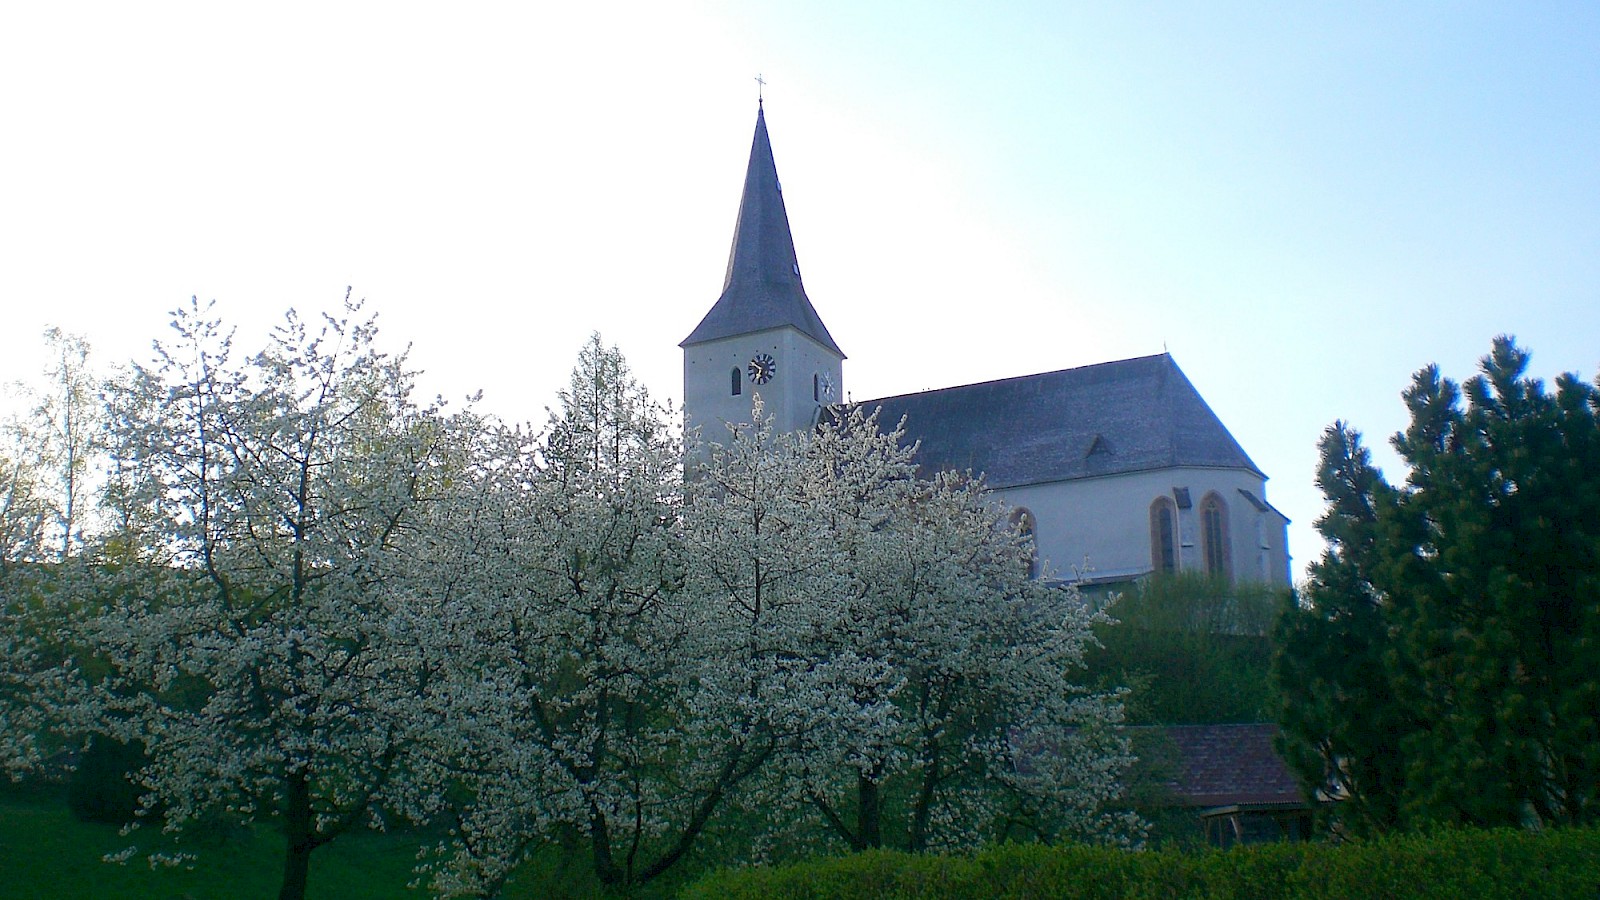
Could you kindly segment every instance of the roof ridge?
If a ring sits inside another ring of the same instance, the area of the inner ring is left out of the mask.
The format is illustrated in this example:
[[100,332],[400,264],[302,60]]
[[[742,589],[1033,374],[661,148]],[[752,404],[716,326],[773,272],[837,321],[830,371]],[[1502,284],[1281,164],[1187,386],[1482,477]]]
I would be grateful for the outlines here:
[[1168,352],[1116,360],[1110,360],[1042,372],[1025,374],[924,390],[885,396],[863,401],[855,401],[856,405],[893,400],[936,392],[946,392],[969,388],[981,387],[1046,377],[1067,373],[1155,360],[1165,357],[1170,358]]

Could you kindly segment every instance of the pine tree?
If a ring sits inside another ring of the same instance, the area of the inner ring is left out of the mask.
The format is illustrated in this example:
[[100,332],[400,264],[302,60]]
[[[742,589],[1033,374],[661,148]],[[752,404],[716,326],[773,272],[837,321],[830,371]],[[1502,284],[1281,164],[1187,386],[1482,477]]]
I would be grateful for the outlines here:
[[1351,798],[1347,822],[1374,829],[1432,823],[1535,826],[1594,822],[1600,807],[1600,508],[1600,392],[1571,374],[1560,377],[1554,395],[1526,374],[1529,356],[1508,338],[1498,338],[1477,375],[1459,388],[1431,365],[1418,373],[1404,395],[1412,424],[1392,442],[1409,469],[1405,485],[1392,489],[1372,466],[1356,434],[1337,424],[1324,436],[1321,482],[1331,507],[1319,524],[1331,547],[1313,570],[1303,604],[1284,618],[1279,673],[1285,693],[1286,749],[1307,781]]
[[1303,605],[1289,609],[1277,625],[1275,673],[1285,700],[1281,715],[1286,758],[1311,787],[1343,800],[1343,819],[1356,830],[1382,830],[1398,825],[1398,801],[1403,791],[1404,766],[1398,739],[1416,728],[1394,697],[1385,671],[1386,631],[1383,596],[1376,588],[1377,509],[1392,496],[1356,432],[1338,421],[1323,433],[1318,483],[1330,504],[1317,526],[1329,544],[1324,558],[1312,565]]

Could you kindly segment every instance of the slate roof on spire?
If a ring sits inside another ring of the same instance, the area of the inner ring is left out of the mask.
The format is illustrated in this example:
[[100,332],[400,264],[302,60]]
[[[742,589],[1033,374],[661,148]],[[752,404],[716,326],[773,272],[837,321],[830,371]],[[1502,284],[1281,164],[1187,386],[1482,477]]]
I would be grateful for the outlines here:
[[790,325],[843,357],[804,291],[763,112],[760,107],[723,290],[713,307],[680,347]]
[[904,416],[908,441],[920,441],[917,462],[928,470],[968,470],[985,475],[989,486],[996,489],[1172,467],[1236,468],[1262,474],[1167,353],[1076,368],[867,401],[857,404],[867,410],[881,409],[880,424],[890,429]]

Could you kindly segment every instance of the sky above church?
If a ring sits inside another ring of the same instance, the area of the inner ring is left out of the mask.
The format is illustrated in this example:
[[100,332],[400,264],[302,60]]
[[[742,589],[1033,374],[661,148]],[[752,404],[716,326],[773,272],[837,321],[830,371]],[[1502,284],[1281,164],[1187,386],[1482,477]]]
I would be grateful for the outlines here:
[[1430,361],[1462,380],[1501,332],[1533,350],[1536,375],[1600,370],[1600,7],[1583,3],[885,3],[809,0],[803,3],[477,4],[12,3],[0,17],[0,380],[35,379],[44,365],[40,334],[52,324],[87,337],[102,368],[148,355],[174,308],[196,294],[257,345],[285,309],[335,309],[349,285],[378,313],[390,346],[410,345],[426,391],[455,399],[482,388],[484,407],[506,418],[543,421],[589,332],[619,346],[658,398],[681,398],[681,341],[717,299],[764,75],[768,123],[808,294],[846,354],[845,388],[856,400],[1169,351],[1268,476],[1268,498],[1289,516],[1297,576],[1319,553],[1315,441],[1340,418],[1365,431],[1392,481],[1404,475],[1385,438],[1406,424],[1399,392]]

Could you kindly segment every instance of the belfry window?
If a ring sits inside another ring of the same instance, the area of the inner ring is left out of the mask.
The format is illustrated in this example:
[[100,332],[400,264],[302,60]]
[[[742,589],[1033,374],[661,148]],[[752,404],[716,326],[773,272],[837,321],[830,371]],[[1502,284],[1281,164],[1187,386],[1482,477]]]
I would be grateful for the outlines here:
[[1220,496],[1211,492],[1202,501],[1200,507],[1202,546],[1207,573],[1217,577],[1229,578],[1231,566],[1231,554],[1228,537],[1228,519],[1227,508]]
[[1178,547],[1177,510],[1174,502],[1170,497],[1162,496],[1153,501],[1150,507],[1151,568],[1158,573],[1172,573],[1178,570]]
[[730,392],[732,396],[739,396],[742,392],[742,381],[741,372],[738,367],[734,367],[731,371],[731,383]]

